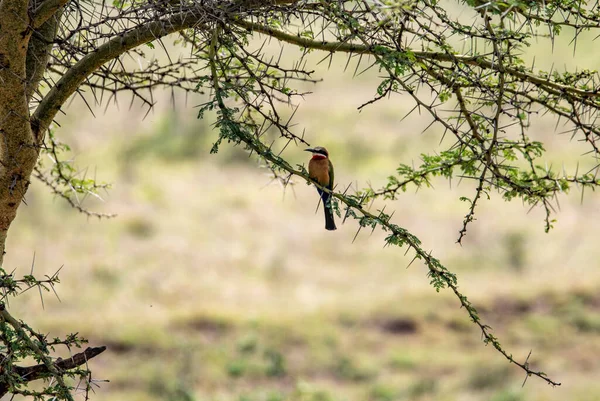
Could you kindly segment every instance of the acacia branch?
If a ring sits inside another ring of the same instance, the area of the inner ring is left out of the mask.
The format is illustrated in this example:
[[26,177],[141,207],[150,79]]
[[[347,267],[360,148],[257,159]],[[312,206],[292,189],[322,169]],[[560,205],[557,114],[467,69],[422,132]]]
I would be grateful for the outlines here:
[[[67,359],[58,359],[52,364],[53,370],[60,372],[70,370],[78,367],[87,363],[87,361],[97,356],[106,350],[106,346],[99,347],[88,347],[85,351],[78,353]],[[48,376],[53,374],[50,369],[45,363],[26,367],[17,366],[13,367],[13,370],[23,381],[28,382],[48,377]],[[9,390],[9,385],[3,382],[0,386],[0,397],[4,396]]]
[[[58,358],[53,364],[54,368],[58,371],[64,371],[73,369],[82,365],[86,364],[88,360],[92,359],[106,350],[107,346],[101,346],[99,347],[89,347],[82,352],[78,353],[67,359]],[[15,366],[16,373],[23,379],[28,382],[31,381],[46,377],[51,373],[45,364],[39,364],[33,366],[25,367]],[[4,395],[0,390],[0,396]]]
[[[46,130],[62,105],[92,73],[105,63],[116,58],[130,50],[143,44],[181,30],[193,27],[199,23],[208,21],[210,10],[200,5],[192,9],[174,15],[168,18],[152,22],[134,29],[125,34],[114,37],[94,51],[85,56],[66,72],[48,94],[41,101],[32,118],[32,125],[38,137]],[[290,34],[261,24],[239,19],[233,19],[233,23],[241,27],[271,36],[282,41],[306,48],[337,52],[378,55],[377,46],[333,41],[318,41]],[[426,61],[432,60],[467,64],[477,66],[484,69],[498,70],[498,65],[480,56],[469,56],[436,52],[409,51],[419,60]],[[564,85],[518,70],[504,67],[504,72],[557,93],[568,93],[584,97],[597,96],[598,90],[584,90]],[[239,2],[246,6],[257,6],[253,1]],[[289,4],[289,1],[275,1],[276,4]],[[46,0],[55,2],[65,0]]]
[[[246,29],[258,32],[297,46],[318,50],[359,54],[366,54],[375,56],[380,54],[377,49],[378,46],[344,42],[328,41],[319,41],[287,33],[261,24],[243,20],[236,20],[235,24]],[[500,72],[500,67],[495,63],[486,59],[482,56],[471,56],[465,55],[426,51],[415,51],[408,49],[404,49],[413,55],[417,59],[421,61],[438,61],[460,63],[479,67],[483,69],[489,69]],[[530,82],[546,89],[550,88],[559,91],[552,94],[569,93],[585,97],[592,97],[596,96],[600,93],[600,89],[588,90],[584,90],[573,87],[560,84],[529,73],[505,66],[503,72],[519,78],[524,81]]]
[[[73,208],[79,212],[89,217],[97,217],[98,219],[105,218],[111,218],[116,217],[116,214],[108,213],[100,213],[91,211],[83,207],[79,201],[73,199],[66,191],[61,189],[57,183],[43,173],[39,167],[40,166],[36,166],[33,171],[32,176],[36,178],[45,185],[50,188],[51,192],[63,199]],[[66,182],[68,182],[68,179],[62,179]]]
[[[25,343],[25,344],[33,353],[43,361],[43,365],[47,371],[48,374],[52,375],[63,389],[67,389],[68,388],[64,381],[63,377],[55,364],[51,360],[28,335],[23,328],[22,324],[13,317],[6,309],[5,305],[2,303],[0,306],[0,320],[2,323],[6,323],[13,327],[18,338]],[[66,393],[68,401],[74,401],[69,392]]]
[[67,71],[45,97],[41,101],[33,115],[31,123],[37,138],[41,138],[64,103],[90,75],[105,63],[116,58],[134,48],[183,29],[190,28],[197,24],[207,15],[199,8],[197,13],[187,12],[179,13],[168,19],[152,22],[134,29],[126,34],[117,36],[100,46],[96,51],[85,56]]
[[33,27],[36,29],[40,27],[56,13],[60,9],[70,0],[46,0],[34,10]]

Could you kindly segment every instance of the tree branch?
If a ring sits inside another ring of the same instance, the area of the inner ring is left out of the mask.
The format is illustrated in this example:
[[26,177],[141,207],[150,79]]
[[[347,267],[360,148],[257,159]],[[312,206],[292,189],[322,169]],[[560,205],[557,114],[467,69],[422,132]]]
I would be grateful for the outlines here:
[[58,10],[40,26],[37,27],[29,42],[26,59],[26,77],[27,85],[26,90],[27,102],[29,103],[35,93],[38,89],[39,85],[45,74],[50,56],[50,52],[57,33],[57,29],[62,17],[62,10]]
[[[184,29],[191,28],[215,18],[215,13],[224,16],[232,16],[237,13],[271,5],[285,5],[294,3],[294,0],[273,0],[267,1],[240,0],[227,7],[217,6],[216,10],[207,5],[199,4],[169,17],[140,26],[124,34],[118,35],[85,56],[69,69],[41,101],[31,119],[32,128],[39,142],[62,105],[92,73],[105,63],[118,57],[128,51],[136,47]],[[35,11],[40,10],[41,15],[45,15],[58,4],[66,0],[47,0]]]
[[[65,371],[70,370],[82,365],[86,364],[88,360],[92,359],[106,350],[106,346],[99,347],[89,347],[84,351],[73,356],[67,359],[57,359],[52,365],[55,371]],[[36,380],[50,376],[52,373],[46,364],[40,364],[32,366],[26,367],[17,366],[13,367],[14,373],[20,377],[23,381],[28,382]],[[8,383],[0,383],[0,397],[4,396],[9,391],[9,387]]]
[[153,22],[135,29],[125,34],[115,37],[99,47],[96,51],[85,56],[66,72],[39,104],[31,119],[32,128],[39,142],[64,102],[74,93],[82,82],[103,64],[138,46],[186,28],[190,28],[199,23],[206,14],[199,8],[197,13],[187,12],[176,14],[172,18]]
[[[72,357],[65,359],[59,358],[52,364],[57,371],[63,371],[70,370],[82,365],[86,364],[88,360],[92,359],[106,350],[106,346],[102,346],[98,347],[89,347],[84,351],[74,355]],[[47,376],[52,374],[45,364],[39,364],[34,366],[24,367],[17,366],[15,369],[16,373],[27,382],[47,377]],[[0,386],[0,397],[4,394]]]
[[36,29],[40,27],[54,15],[61,8],[69,1],[67,0],[46,0],[34,10],[33,27]]
[[[48,374],[52,375],[61,387],[65,389],[69,388],[65,384],[63,377],[55,364],[51,360],[27,334],[23,328],[22,324],[13,317],[6,309],[5,304],[0,304],[0,321],[8,324],[13,327],[19,339],[23,341],[27,347],[31,350],[43,361],[43,365],[47,370]],[[67,392],[69,401],[73,401],[72,397]]]
[[[262,33],[288,43],[307,48],[332,52],[340,52],[360,54],[378,55],[375,45],[367,46],[363,44],[329,41],[318,41],[304,37],[287,33],[258,23],[251,22],[244,20],[236,20],[235,24],[246,29]],[[406,49],[418,59],[422,61],[438,61],[462,63],[486,69],[499,71],[499,66],[495,63],[486,59],[482,56],[470,56],[438,52],[414,51]],[[565,93],[570,93],[585,97],[592,97],[597,96],[600,92],[598,89],[590,90],[583,90],[570,86],[559,84],[543,78],[516,69],[505,67],[503,72],[514,76],[542,87],[546,90],[549,88],[556,90],[553,94]]]

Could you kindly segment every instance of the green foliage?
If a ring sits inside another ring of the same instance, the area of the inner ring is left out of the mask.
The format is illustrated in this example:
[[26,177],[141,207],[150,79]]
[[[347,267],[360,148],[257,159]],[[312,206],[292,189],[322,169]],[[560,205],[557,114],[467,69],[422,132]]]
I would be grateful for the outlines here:
[[[3,357],[0,365],[3,373],[0,377],[0,393],[4,394],[8,393],[40,399],[60,399],[73,400],[71,393],[77,386],[88,394],[92,384],[89,379],[91,373],[85,365],[87,357],[91,358],[105,349],[97,349],[97,353],[92,355],[89,348],[83,353],[79,355],[71,355],[73,359],[68,358],[65,365],[57,365],[51,356],[58,350],[71,351],[80,347],[88,341],[74,332],[61,339],[57,337],[50,339],[45,335],[38,332],[24,322],[16,319],[8,312],[7,307],[10,298],[14,298],[32,289],[38,289],[43,306],[43,292],[55,292],[54,287],[59,282],[58,271],[51,276],[47,276],[43,279],[39,279],[33,276],[33,266],[30,274],[17,279],[13,273],[8,273],[0,267],[0,288],[3,295],[0,299],[0,353]],[[46,379],[53,383],[40,390],[29,387],[28,382],[37,379]],[[31,365],[32,360],[39,365]]]
[[[38,160],[38,163],[34,170],[33,176],[49,187],[54,194],[68,202],[73,208],[86,215],[100,218],[105,217],[115,217],[111,214],[106,214],[89,211],[82,206],[82,203],[89,197],[101,199],[100,192],[109,190],[111,185],[104,183],[100,183],[87,175],[87,171],[81,171],[76,168],[72,159],[65,159],[65,155],[71,151],[70,147],[66,144],[59,141],[56,137],[52,129],[48,129],[47,142],[46,146],[41,149],[41,156]],[[49,159],[51,164],[49,169],[45,169],[45,161]]]

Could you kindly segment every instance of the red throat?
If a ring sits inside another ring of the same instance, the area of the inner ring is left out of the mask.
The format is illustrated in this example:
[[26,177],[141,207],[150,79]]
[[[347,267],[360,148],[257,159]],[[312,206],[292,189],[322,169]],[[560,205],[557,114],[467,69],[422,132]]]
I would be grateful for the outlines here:
[[319,154],[313,154],[312,160],[319,160],[326,159],[327,157],[323,155]]

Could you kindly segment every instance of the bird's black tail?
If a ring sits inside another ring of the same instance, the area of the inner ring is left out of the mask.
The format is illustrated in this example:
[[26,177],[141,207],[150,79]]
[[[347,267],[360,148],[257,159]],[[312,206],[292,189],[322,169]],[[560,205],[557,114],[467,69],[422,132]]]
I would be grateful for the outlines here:
[[336,230],[337,228],[335,224],[334,217],[334,213],[331,202],[330,203],[331,195],[329,193],[319,190],[319,193],[323,202],[325,217],[325,228],[328,230]]

